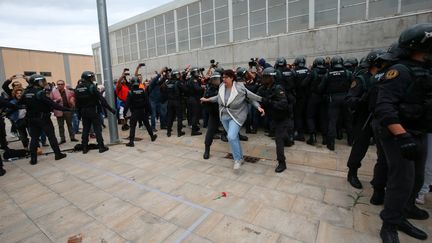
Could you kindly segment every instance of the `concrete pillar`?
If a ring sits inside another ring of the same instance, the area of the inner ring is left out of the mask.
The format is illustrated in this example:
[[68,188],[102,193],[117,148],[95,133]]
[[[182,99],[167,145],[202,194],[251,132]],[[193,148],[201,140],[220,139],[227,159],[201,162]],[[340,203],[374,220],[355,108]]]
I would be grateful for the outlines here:
[[63,54],[63,58],[65,74],[66,84],[68,84],[70,87],[72,84],[70,70],[70,68],[69,55],[67,54]]

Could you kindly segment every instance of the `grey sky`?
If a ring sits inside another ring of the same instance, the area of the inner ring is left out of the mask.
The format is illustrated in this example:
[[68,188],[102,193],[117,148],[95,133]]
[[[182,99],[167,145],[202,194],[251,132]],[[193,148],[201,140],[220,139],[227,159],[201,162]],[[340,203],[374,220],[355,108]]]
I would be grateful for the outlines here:
[[[96,4],[96,0],[0,0],[0,46],[15,47],[19,48],[45,50],[61,52],[67,52],[87,54],[92,54],[91,44],[99,42],[99,37]],[[107,0],[108,21],[110,25],[141,13],[171,1],[172,0]]]

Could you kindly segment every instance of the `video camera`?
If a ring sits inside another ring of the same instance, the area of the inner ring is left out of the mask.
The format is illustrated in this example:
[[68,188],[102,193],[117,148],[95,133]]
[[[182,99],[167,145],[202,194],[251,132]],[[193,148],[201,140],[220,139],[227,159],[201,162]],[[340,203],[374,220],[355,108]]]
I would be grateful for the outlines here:
[[259,66],[258,65],[258,59],[256,58],[250,58],[250,62],[249,60],[248,64],[250,68],[255,67]]
[[218,62],[214,62],[216,61],[213,59],[211,60],[210,61],[211,67],[213,68],[217,68],[218,66]]

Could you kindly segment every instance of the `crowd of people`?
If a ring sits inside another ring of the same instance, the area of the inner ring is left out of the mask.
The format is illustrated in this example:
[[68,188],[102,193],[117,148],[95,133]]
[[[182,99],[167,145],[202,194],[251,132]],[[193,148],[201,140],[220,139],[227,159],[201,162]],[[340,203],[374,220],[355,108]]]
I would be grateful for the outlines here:
[[[191,136],[202,136],[201,127],[207,128],[204,141],[205,147],[203,158],[208,160],[213,139],[221,139],[229,144],[234,160],[233,169],[237,173],[244,161],[240,140],[247,141],[248,137],[239,133],[242,127],[247,134],[255,134],[262,129],[266,136],[275,138],[277,161],[276,173],[281,173],[287,168],[284,147],[290,147],[297,141],[303,141],[312,146],[318,143],[317,139],[331,151],[335,151],[335,140],[346,137],[348,145],[352,147],[347,163],[348,171],[347,180],[355,188],[362,188],[357,172],[370,145],[376,145],[378,158],[371,183],[374,190],[370,203],[384,206],[380,216],[384,220],[380,233],[383,242],[399,242],[397,231],[401,231],[417,239],[427,240],[427,234],[410,223],[407,219],[427,220],[429,213],[415,205],[424,204],[432,179],[432,24],[417,24],[403,31],[398,41],[386,50],[374,49],[359,61],[352,56],[344,60],[341,56],[317,57],[309,67],[304,56],[296,57],[291,65],[285,58],[277,58],[273,66],[263,58],[251,58],[247,68],[225,69],[212,59],[208,69],[187,66],[184,70],[165,67],[150,80],[144,80],[139,71],[146,64],[140,63],[132,76],[126,67],[119,79],[115,81],[116,108],[110,107],[104,97],[104,87],[95,85],[95,74],[89,71],[84,72],[76,88],[66,87],[63,79],[49,85],[43,76],[35,74],[27,78],[28,87],[24,89],[14,76],[5,81],[3,88],[5,95],[0,102],[12,124],[11,131],[21,140],[23,147],[29,150],[32,164],[36,164],[38,147],[45,145],[47,137],[57,160],[66,157],[58,145],[66,142],[64,126],[66,122],[70,140],[76,143],[80,120],[83,126],[81,138],[83,153],[88,153],[89,134],[97,139],[99,153],[107,151],[101,132],[108,110],[116,115],[123,131],[129,130],[129,141],[125,146],[134,147],[136,126],[145,127],[152,141],[156,141],[158,129],[165,130],[167,137],[171,137],[173,124],[177,119],[176,132],[178,138],[185,135],[184,128],[189,127]],[[0,144],[2,149],[8,150],[4,120],[0,118]],[[58,122],[60,140],[59,144],[50,118],[52,110]],[[0,176],[6,172],[1,166]]]

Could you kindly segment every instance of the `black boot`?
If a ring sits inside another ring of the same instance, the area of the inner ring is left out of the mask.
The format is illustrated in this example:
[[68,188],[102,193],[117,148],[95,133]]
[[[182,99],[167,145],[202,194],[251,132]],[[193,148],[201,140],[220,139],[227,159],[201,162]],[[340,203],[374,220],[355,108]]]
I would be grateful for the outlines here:
[[60,153],[55,155],[55,160],[60,160],[66,157],[67,155],[63,153]]
[[222,141],[224,142],[228,142],[227,135],[224,133],[222,133],[221,138]]
[[157,139],[157,135],[155,134],[154,133],[151,137],[151,141],[153,142]]
[[6,174],[6,169],[5,171],[3,167],[0,167],[0,176],[2,176]]
[[327,147],[330,151],[334,151],[335,149],[335,144],[330,142],[328,142],[326,146],[327,146]]
[[383,242],[384,243],[400,243],[397,231],[397,226],[384,223],[383,223],[382,227],[380,231],[380,236]]
[[205,146],[205,150],[203,155],[203,159],[209,159],[210,153],[210,146],[206,145]]
[[171,130],[168,130],[167,133],[167,137],[171,137]]
[[414,204],[413,206],[408,209],[404,210],[404,214],[407,219],[424,220],[428,219],[429,217],[429,213],[425,210],[419,208]]
[[103,147],[102,145],[99,149],[99,153],[103,153],[109,150],[109,148],[103,145]]
[[310,145],[315,145],[316,143],[316,135],[315,133],[311,133],[309,138],[306,143]]
[[357,175],[357,170],[351,169],[349,169],[348,173],[347,180],[350,184],[353,187],[358,189],[362,189],[363,188],[361,183]]
[[37,163],[37,158],[33,158],[35,159],[31,158],[30,162],[28,162],[32,165],[36,165]]
[[87,154],[89,151],[88,146],[83,146],[82,149],[83,154]]
[[192,131],[191,134],[191,136],[195,136],[202,135],[202,133],[198,131]]
[[383,205],[384,203],[385,194],[385,190],[383,189],[374,189],[373,195],[371,196],[370,203],[374,205]]
[[241,135],[239,132],[239,140],[242,141],[248,141],[248,137],[244,135]]
[[400,223],[395,226],[397,226],[397,230],[401,231],[410,236],[417,239],[422,240],[426,240],[428,237],[428,235],[423,231],[412,225],[408,220],[404,219]]
[[286,162],[284,161],[280,161],[279,160],[278,165],[275,170],[276,173],[280,173],[284,171],[287,167],[286,166]]
[[305,138],[303,134],[297,134],[294,138],[294,140],[299,141],[305,141]]
[[130,141],[130,142],[125,145],[125,146],[130,147],[134,147],[134,142]]
[[324,135],[322,135],[322,145],[327,145],[327,137]]
[[181,136],[185,135],[185,132],[181,131],[179,133],[178,131],[177,137],[181,137]]

